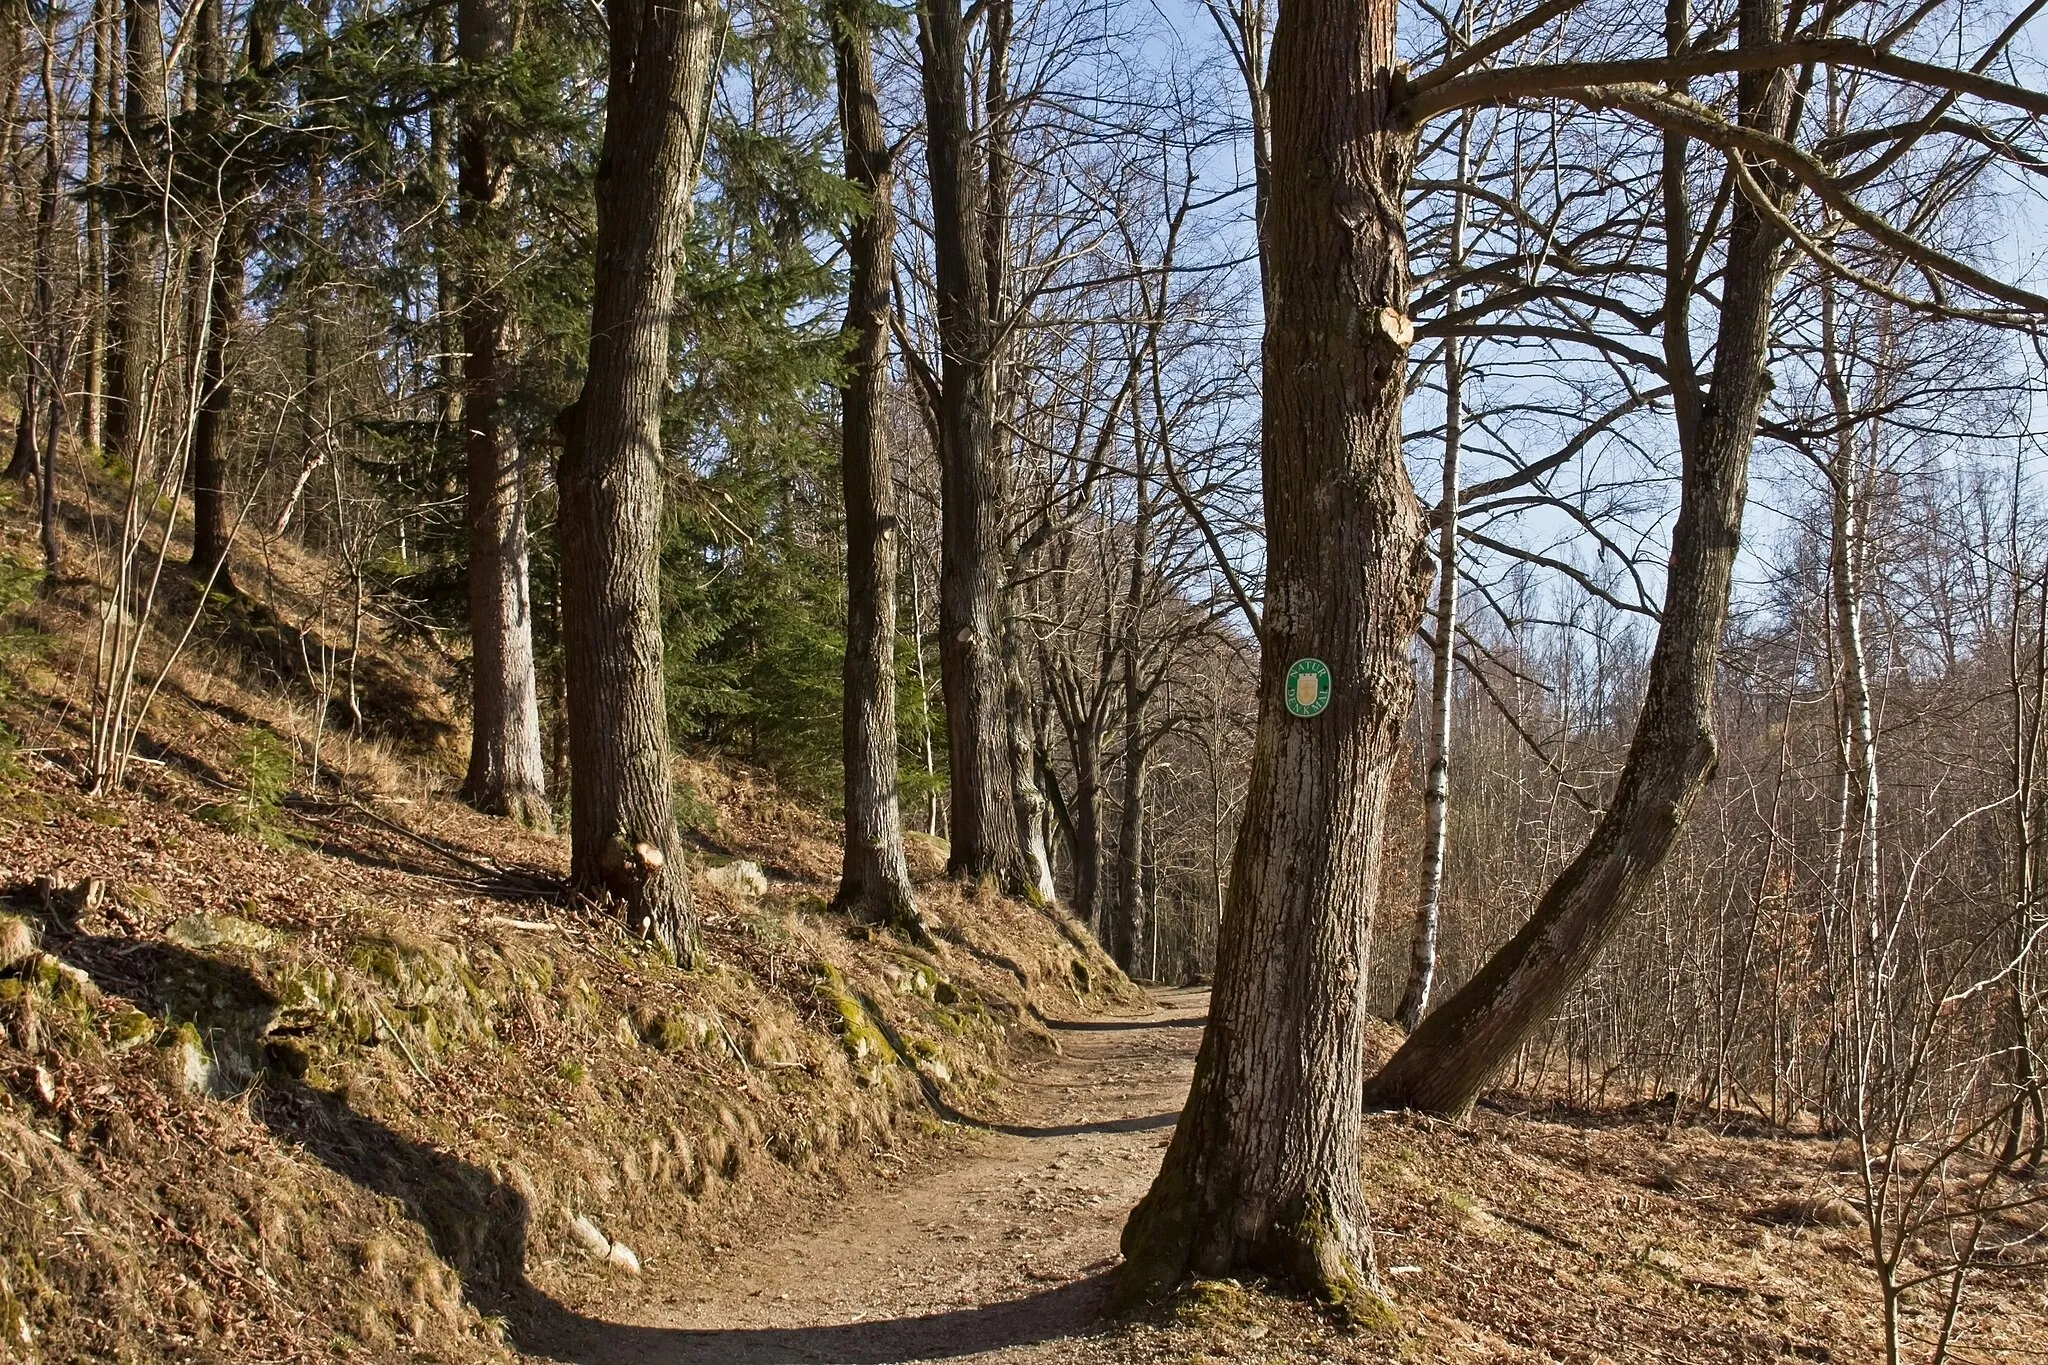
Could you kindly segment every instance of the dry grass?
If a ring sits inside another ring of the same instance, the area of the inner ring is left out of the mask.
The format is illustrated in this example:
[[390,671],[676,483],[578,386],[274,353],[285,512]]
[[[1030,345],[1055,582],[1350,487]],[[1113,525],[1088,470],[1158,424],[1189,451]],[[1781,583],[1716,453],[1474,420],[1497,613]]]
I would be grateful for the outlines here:
[[[707,955],[684,973],[597,915],[515,893],[563,872],[561,844],[476,815],[447,798],[462,728],[445,699],[446,661],[403,657],[366,632],[364,729],[338,733],[330,706],[318,793],[308,789],[317,697],[293,662],[302,629],[314,646],[346,640],[317,614],[322,565],[273,546],[270,566],[237,563],[245,598],[208,616],[151,714],[134,787],[100,798],[77,788],[92,614],[88,584],[74,583],[16,616],[27,642],[5,655],[0,717],[17,739],[0,770],[0,957],[0,1358],[40,1360],[504,1360],[506,1322],[537,1328],[616,1294],[629,1271],[593,1256],[569,1229],[579,1215],[655,1272],[702,1253],[766,1211],[814,1203],[937,1144],[932,1102],[999,1110],[1002,1068],[1057,1047],[1035,1013],[1113,1008],[1132,999],[1104,958],[1029,908],[932,884],[924,895],[945,931],[931,952],[823,913],[837,863],[835,830],[756,775],[695,763],[685,776],[716,808],[702,835],[702,862],[749,857],[769,870],[769,894],[737,901],[700,882]],[[244,779],[239,757],[263,733],[291,753],[294,790],[318,801],[220,819]],[[0,556],[33,554],[23,517],[0,510]]]

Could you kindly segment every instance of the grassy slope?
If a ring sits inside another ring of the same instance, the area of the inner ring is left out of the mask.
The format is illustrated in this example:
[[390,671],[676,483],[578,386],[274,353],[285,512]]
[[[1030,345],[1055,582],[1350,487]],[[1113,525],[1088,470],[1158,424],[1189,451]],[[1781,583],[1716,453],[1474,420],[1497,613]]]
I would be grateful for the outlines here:
[[[675,1264],[931,1145],[940,1128],[930,1101],[999,1110],[1002,1069],[1056,1047],[1036,1017],[1136,1003],[1101,953],[1032,909],[926,882],[925,897],[945,932],[930,953],[823,914],[837,860],[833,827],[754,776],[702,763],[686,774],[717,814],[700,839],[705,866],[742,856],[768,868],[771,890],[758,900],[700,883],[708,962],[685,974],[622,935],[603,915],[523,895],[527,883],[563,872],[561,845],[479,817],[447,799],[461,749],[446,676],[367,634],[360,735],[330,706],[318,788],[309,769],[317,698],[299,662],[346,641],[346,620],[322,597],[320,561],[278,544],[236,571],[250,598],[209,613],[152,711],[133,788],[101,798],[77,785],[92,642],[89,588],[78,582],[9,618],[0,719],[14,734],[0,776],[0,1301],[0,1357],[39,1360],[492,1360],[508,1358],[507,1325],[529,1340],[618,1290],[631,1271],[596,1256],[570,1225],[581,1216],[653,1270]],[[32,529],[18,510],[0,510],[0,556],[33,563]],[[172,592],[167,631],[180,630],[191,596]]]

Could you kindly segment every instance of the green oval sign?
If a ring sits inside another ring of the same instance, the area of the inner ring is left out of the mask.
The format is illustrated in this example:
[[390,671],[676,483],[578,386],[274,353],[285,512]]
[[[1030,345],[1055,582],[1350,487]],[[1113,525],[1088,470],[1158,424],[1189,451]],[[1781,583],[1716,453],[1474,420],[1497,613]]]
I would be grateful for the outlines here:
[[1294,662],[1286,676],[1284,699],[1288,711],[1296,717],[1312,717],[1319,714],[1327,707],[1331,693],[1331,679],[1329,669],[1323,661],[1313,658],[1305,658]]

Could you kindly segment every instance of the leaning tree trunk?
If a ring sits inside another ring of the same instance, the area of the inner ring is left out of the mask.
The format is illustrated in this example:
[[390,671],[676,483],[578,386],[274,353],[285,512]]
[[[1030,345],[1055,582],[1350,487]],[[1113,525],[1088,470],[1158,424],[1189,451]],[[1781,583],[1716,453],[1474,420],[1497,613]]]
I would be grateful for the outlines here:
[[[1716,760],[1712,699],[1746,494],[1749,454],[1770,380],[1765,368],[1772,300],[1782,272],[1781,234],[1741,193],[1731,197],[1728,250],[1712,382],[1691,440],[1680,422],[1683,467],[1679,516],[1674,528],[1664,609],[1636,731],[1610,807],[1583,850],[1550,886],[1529,922],[1467,985],[1430,1015],[1367,1087],[1366,1104],[1462,1117],[1488,1082],[1589,971],[1605,945],[1650,889]],[[1740,114],[1746,126],[1778,133],[1789,109],[1789,80],[1781,71],[1740,77]],[[1771,42],[1777,28],[1770,0],[1742,0],[1740,19],[1744,45]],[[1752,165],[1748,173],[1786,206],[1790,198],[1773,172]]]
[[[464,359],[461,407],[466,461],[468,584],[472,649],[472,736],[464,793],[479,810],[542,829],[553,825],[546,795],[534,654],[523,453],[503,421],[508,312],[503,289],[511,232],[504,209],[509,161],[493,100],[473,93],[462,102],[458,160],[461,241],[458,250]],[[499,71],[513,56],[514,24],[509,0],[460,0],[457,11],[459,53],[472,74]]]
[[927,124],[927,156],[932,201],[938,323],[942,352],[937,426],[941,475],[940,663],[948,730],[950,874],[971,881],[991,876],[1008,889],[1020,891],[1026,882],[1003,713],[1005,684],[998,618],[1003,517],[1008,483],[992,429],[995,329],[981,226],[989,209],[987,189],[978,179],[966,79],[968,26],[956,0],[933,0],[920,7],[919,42]]
[[[1156,1181],[1125,1227],[1119,1297],[1129,1302],[1169,1287],[1187,1274],[1272,1273],[1329,1299],[1350,1300],[1377,1284],[1359,1166],[1366,971],[1386,804],[1413,689],[1409,652],[1430,581],[1420,513],[1402,461],[1400,425],[1410,327],[1403,206],[1414,147],[1396,112],[1395,5],[1388,0],[1284,0],[1275,33],[1271,95],[1274,141],[1267,229],[1271,291],[1263,354],[1262,459],[1268,562],[1257,741],[1217,951],[1216,980],[1191,1092]],[[1291,664],[1320,659],[1328,674],[1297,716],[1283,702]]]
[[841,392],[842,478],[846,511],[848,618],[843,673],[844,853],[835,907],[863,919],[896,925],[920,939],[929,935],[917,913],[905,855],[899,807],[896,705],[896,581],[900,538],[885,412],[894,221],[891,155],[878,107],[868,8],[858,0],[837,0],[831,17],[847,177],[867,202],[849,230],[849,303],[842,331],[849,367]]
[[656,938],[686,961],[696,954],[696,923],[674,821],[657,568],[664,495],[660,435],[677,267],[714,60],[718,14],[715,1],[609,0],[610,54],[605,129],[596,181],[595,279],[588,370],[580,397],[560,418],[563,446],[559,472],[564,642],[569,727],[572,879],[581,890],[621,901],[629,929]]

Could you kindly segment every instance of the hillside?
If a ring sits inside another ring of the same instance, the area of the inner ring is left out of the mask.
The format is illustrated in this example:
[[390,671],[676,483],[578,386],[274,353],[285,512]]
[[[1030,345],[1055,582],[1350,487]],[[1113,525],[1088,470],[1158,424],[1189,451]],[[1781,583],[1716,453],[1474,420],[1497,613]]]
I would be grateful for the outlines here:
[[[88,584],[34,598],[32,528],[10,510],[0,544],[10,574],[0,795],[1,1178],[0,1339],[9,1358],[48,1360],[505,1360],[509,1327],[594,1305],[789,1210],[818,1206],[936,1147],[943,1105],[999,1113],[1005,1073],[1058,1050],[1043,1018],[1134,1008],[1139,999],[1086,939],[1035,909],[938,885],[932,847],[918,849],[938,945],[928,951],[822,913],[838,863],[834,828],[760,776],[711,762],[685,765],[699,804],[693,845],[708,953],[698,970],[678,971],[593,909],[560,899],[561,843],[476,816],[451,799],[459,725],[428,654],[385,647],[371,621],[357,672],[365,721],[357,733],[333,703],[315,778],[316,697],[292,660],[344,650],[346,635],[301,630],[318,565],[277,544],[266,562],[236,565],[245,595],[209,610],[148,713],[131,789],[87,796],[79,784],[94,636]],[[183,622],[173,593],[144,661],[158,664]],[[723,867],[756,863],[766,887]],[[74,505],[75,553],[88,529]]]

